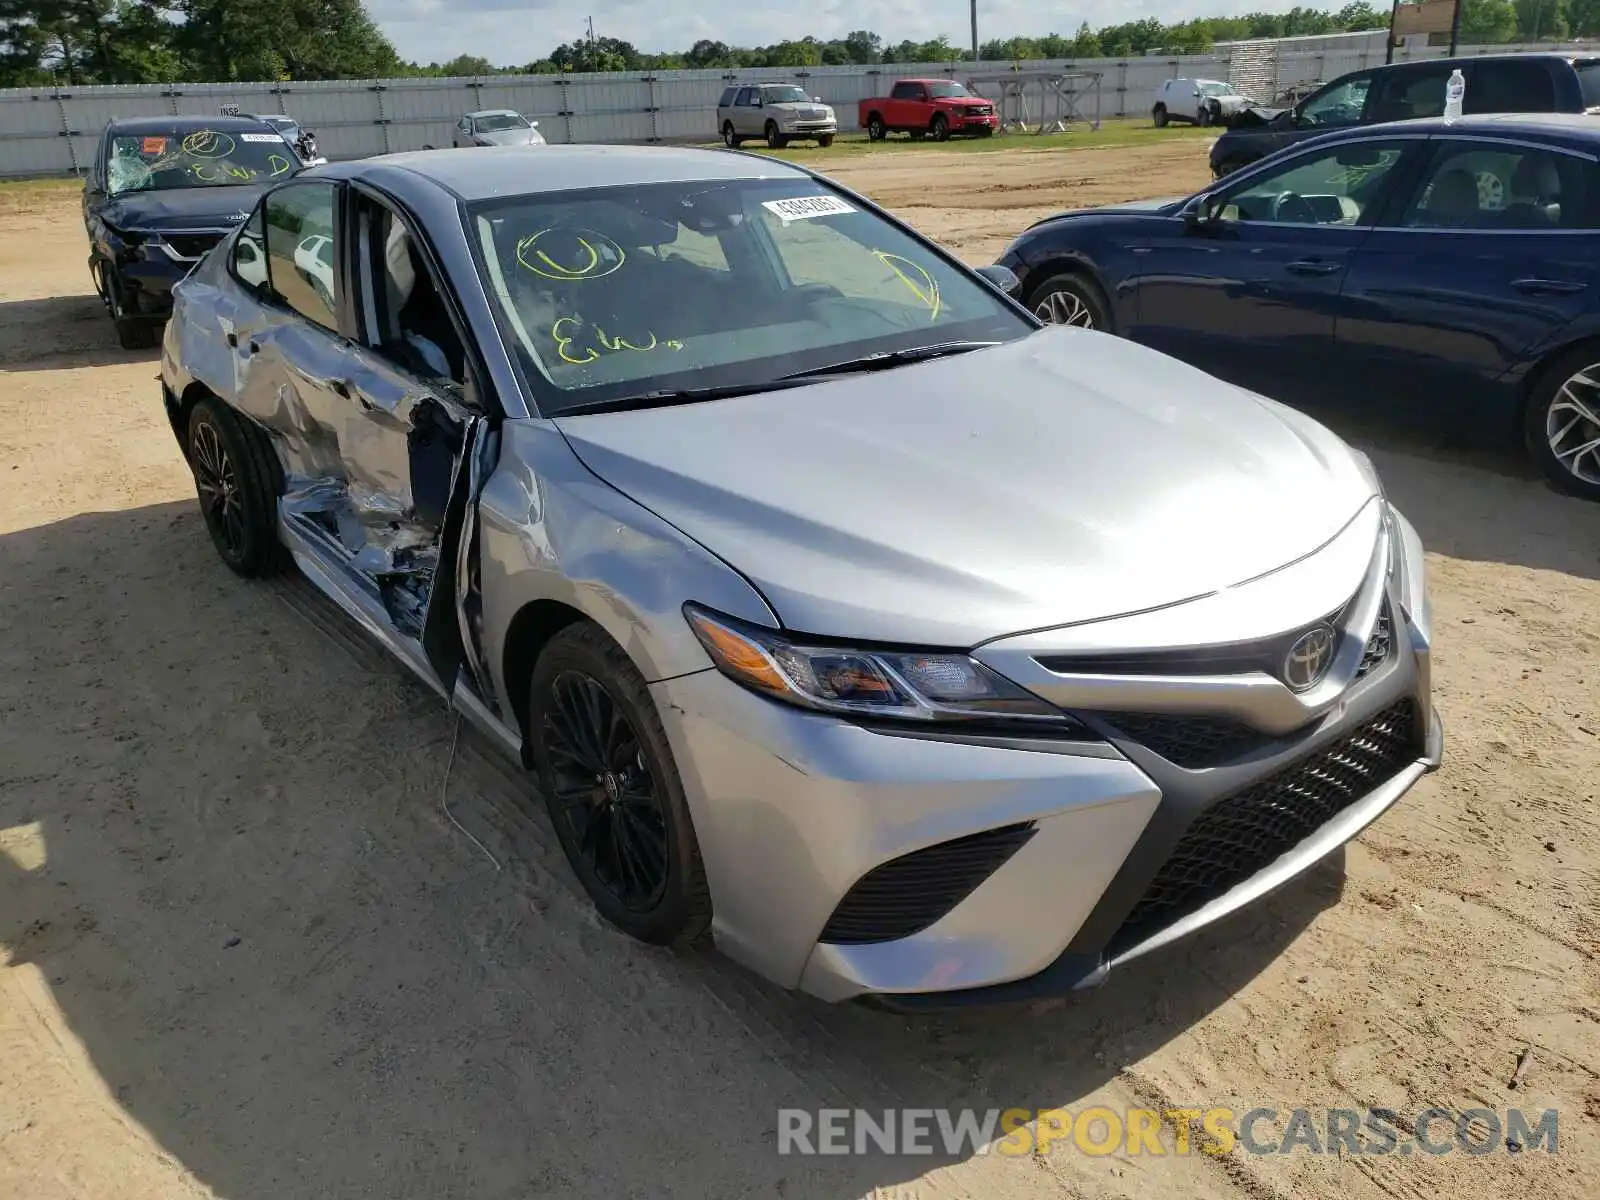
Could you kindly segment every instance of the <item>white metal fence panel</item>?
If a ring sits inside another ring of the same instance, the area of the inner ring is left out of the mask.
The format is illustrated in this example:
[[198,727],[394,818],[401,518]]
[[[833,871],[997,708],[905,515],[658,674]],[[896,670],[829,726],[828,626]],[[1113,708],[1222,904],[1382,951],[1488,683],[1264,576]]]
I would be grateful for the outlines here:
[[[337,160],[448,144],[451,128],[463,112],[489,107],[515,108],[537,121],[550,142],[711,141],[717,137],[715,109],[724,87],[766,81],[793,82],[835,108],[842,131],[857,130],[859,101],[884,94],[900,75],[947,76],[1052,68],[1101,73],[1100,112],[1108,118],[1148,116],[1162,80],[1184,75],[1229,79],[1231,53],[1260,55],[1260,41],[1196,56],[1011,63],[923,64],[621,73],[601,75],[322,81],[284,83],[147,85],[0,90],[0,177],[69,173],[84,168],[105,121],[118,116],[216,113],[223,104],[236,104],[245,112],[286,112],[316,132],[325,154]],[[1383,31],[1366,38],[1287,40],[1275,42],[1276,88],[1334,77],[1384,62]],[[1442,57],[1442,46],[1397,50],[1395,59]],[[1557,48],[1545,47],[1467,47],[1462,54]],[[1093,97],[1085,97],[1079,107],[1093,112]]]

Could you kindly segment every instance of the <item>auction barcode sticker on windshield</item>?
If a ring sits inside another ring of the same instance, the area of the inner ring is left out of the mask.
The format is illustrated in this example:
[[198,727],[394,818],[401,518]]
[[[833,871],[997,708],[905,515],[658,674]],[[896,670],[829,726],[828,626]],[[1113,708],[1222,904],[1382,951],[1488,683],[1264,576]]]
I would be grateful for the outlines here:
[[854,213],[856,209],[834,196],[818,195],[775,200],[763,202],[763,206],[785,221]]
[[250,143],[263,143],[270,144],[282,141],[281,136],[274,134],[252,133],[247,132],[240,135],[243,141]]

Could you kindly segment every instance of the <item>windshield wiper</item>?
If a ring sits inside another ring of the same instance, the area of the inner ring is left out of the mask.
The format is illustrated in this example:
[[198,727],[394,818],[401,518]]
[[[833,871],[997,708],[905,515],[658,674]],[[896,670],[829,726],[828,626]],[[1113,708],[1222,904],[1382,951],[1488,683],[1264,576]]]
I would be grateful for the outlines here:
[[922,360],[963,353],[1000,344],[995,341],[951,341],[897,351],[883,352],[752,383],[649,391],[633,395],[576,403],[551,414],[555,417],[636,410],[737,397],[801,386],[833,375],[876,370]]
[[809,380],[840,374],[885,369],[914,362],[964,353],[999,345],[998,341],[961,340],[937,343],[900,350],[876,353],[782,376],[775,381],[779,383]]
[[550,414],[555,417],[645,409],[744,396],[799,386],[811,381],[804,377],[792,376],[772,380],[743,384],[655,390],[632,395],[577,403]]

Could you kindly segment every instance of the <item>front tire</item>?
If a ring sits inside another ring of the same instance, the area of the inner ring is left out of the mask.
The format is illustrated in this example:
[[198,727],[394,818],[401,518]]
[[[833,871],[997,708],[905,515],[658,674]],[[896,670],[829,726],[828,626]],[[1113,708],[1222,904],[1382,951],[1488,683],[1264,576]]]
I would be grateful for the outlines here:
[[770,149],[779,150],[787,147],[788,139],[782,135],[776,123],[772,121],[768,121],[765,127],[766,144]]
[[941,114],[937,114],[933,117],[930,127],[930,132],[935,141],[942,142],[947,141],[950,135],[948,120]]
[[730,121],[724,123],[722,130],[723,141],[726,148],[737,149],[742,145],[742,139],[738,136],[732,123]]
[[1197,123],[1202,127],[1209,127],[1213,124],[1215,119],[1213,111],[1209,105],[1204,105],[1199,110]]
[[817,143],[819,147],[825,149],[831,147],[834,141],[834,135],[822,135],[817,138]]
[[286,555],[278,539],[276,522],[279,470],[273,451],[263,434],[234,415],[223,403],[207,396],[196,403],[189,417],[187,451],[203,516],[217,552],[227,566],[241,576],[262,578],[282,568]]
[[711,923],[711,899],[695,833],[669,743],[643,677],[627,656],[599,627],[583,621],[559,632],[543,650],[532,673],[528,710],[528,740],[538,781],[568,860],[602,917],[630,935],[649,944],[686,946],[701,938]]
[[102,266],[100,270],[100,283],[105,301],[114,326],[119,345],[126,350],[146,350],[154,348],[158,343],[159,325],[128,312],[124,298],[126,293],[120,278],[112,269]]
[[1064,273],[1047,278],[1029,294],[1028,306],[1039,319],[1049,324],[1057,324],[1110,332],[1111,326],[1108,306],[1098,287],[1081,275]]
[[1542,371],[1524,411],[1524,439],[1531,457],[1551,484],[1559,490],[1592,501],[1600,501],[1600,345],[1580,346],[1554,360]]

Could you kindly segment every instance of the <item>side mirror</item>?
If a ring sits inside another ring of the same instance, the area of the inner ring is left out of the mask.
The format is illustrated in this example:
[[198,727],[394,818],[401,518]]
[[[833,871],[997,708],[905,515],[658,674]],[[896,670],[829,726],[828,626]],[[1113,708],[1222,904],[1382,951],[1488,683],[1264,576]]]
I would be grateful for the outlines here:
[[539,124],[539,121],[535,120],[529,122],[530,128],[538,128]]
[[1004,294],[1014,299],[1019,298],[1021,291],[1021,283],[1013,271],[1003,265],[995,264],[977,268],[977,273],[983,277],[993,286]]
[[1219,204],[1217,199],[1212,193],[1202,193],[1185,204],[1180,212],[1186,226],[1191,229],[1204,228],[1216,223]]

